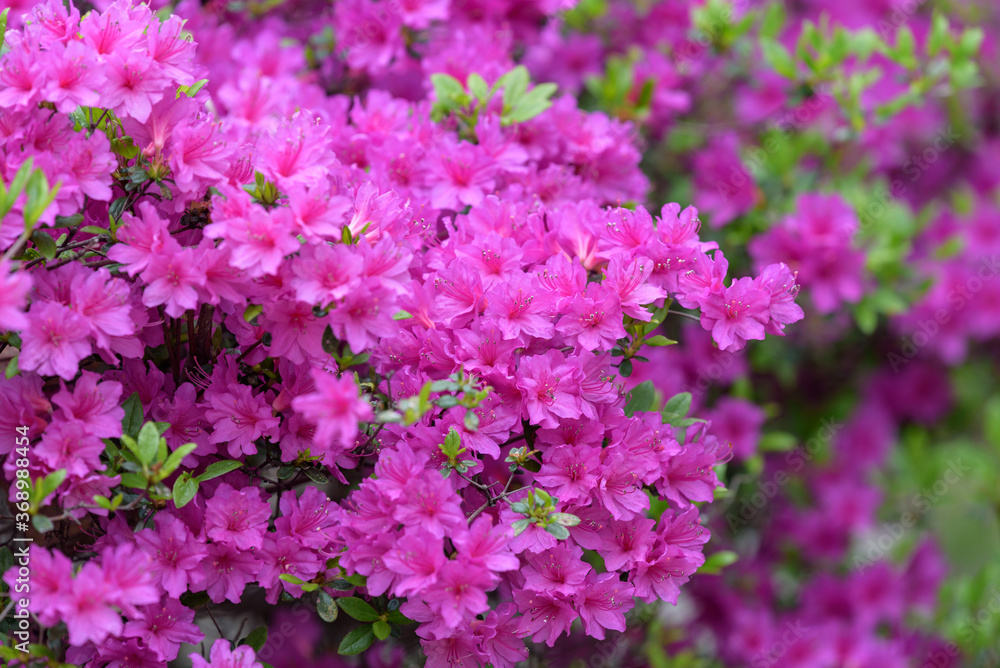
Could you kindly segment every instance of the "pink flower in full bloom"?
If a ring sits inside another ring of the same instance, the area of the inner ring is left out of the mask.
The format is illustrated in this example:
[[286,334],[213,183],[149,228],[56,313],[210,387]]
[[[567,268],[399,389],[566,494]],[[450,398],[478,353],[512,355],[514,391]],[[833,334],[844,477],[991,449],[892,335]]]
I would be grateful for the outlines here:
[[32,281],[29,274],[21,271],[11,272],[10,262],[0,259],[0,331],[15,331],[22,330],[30,323],[24,311],[27,296],[32,286]]
[[27,316],[28,324],[22,334],[23,344],[19,358],[20,369],[33,370],[42,375],[56,375],[66,380],[71,380],[77,375],[80,361],[91,354],[92,348],[89,335],[90,329],[82,316],[62,304],[51,302],[41,302],[33,305]]
[[219,639],[213,644],[207,662],[198,652],[188,655],[192,662],[192,668],[263,668],[263,664],[256,660],[253,649],[246,645],[239,646],[234,649],[230,649],[230,641],[223,639]]
[[765,335],[765,324],[769,321],[768,308],[770,301],[770,294],[758,288],[750,277],[743,277],[736,280],[727,288],[710,294],[701,300],[701,322],[703,327],[711,332],[713,338],[724,351],[737,351],[744,347],[747,340],[763,340]]
[[373,412],[371,406],[360,394],[359,389],[351,376],[347,375],[340,378],[315,367],[311,372],[316,388],[314,392],[294,397],[292,404],[293,409],[317,425],[314,438],[315,444],[325,451],[334,450],[339,451],[353,447],[361,422],[371,419]]

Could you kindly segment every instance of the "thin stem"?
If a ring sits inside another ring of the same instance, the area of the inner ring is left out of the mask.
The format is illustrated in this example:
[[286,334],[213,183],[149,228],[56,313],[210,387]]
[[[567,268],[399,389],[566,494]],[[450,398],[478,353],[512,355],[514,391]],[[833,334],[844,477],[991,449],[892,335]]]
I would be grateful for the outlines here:
[[211,611],[210,607],[206,602],[205,608],[214,624],[218,632],[221,639],[227,639],[221,630]]
[[670,314],[674,314],[679,315],[683,317],[686,317],[696,322],[700,322],[700,317],[687,313],[679,311],[672,310],[668,310],[667,313]]
[[247,355],[255,349],[262,343],[263,337],[259,339],[245,350],[237,359],[236,362],[237,364],[241,362]]

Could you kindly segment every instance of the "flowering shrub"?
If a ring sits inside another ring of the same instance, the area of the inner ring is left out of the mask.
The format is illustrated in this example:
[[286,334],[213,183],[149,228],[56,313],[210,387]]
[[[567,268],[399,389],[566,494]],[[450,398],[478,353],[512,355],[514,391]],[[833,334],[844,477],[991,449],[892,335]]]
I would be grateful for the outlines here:
[[[4,311],[18,355],[8,365],[6,426],[25,437],[4,445],[10,489],[10,499],[38,531],[61,541],[31,548],[35,588],[28,608],[44,626],[65,625],[66,659],[78,664],[149,664],[176,659],[182,642],[200,642],[193,609],[208,602],[238,604],[261,588],[268,603],[307,596],[327,619],[339,608],[362,623],[341,641],[341,654],[356,654],[413,621],[430,665],[471,662],[507,666],[527,657],[522,639],[554,645],[577,618],[591,637],[622,630],[633,601],[676,601],[680,588],[705,560],[697,507],[719,484],[712,466],[728,457],[728,449],[694,420],[675,431],[654,408],[650,385],[626,395],[621,386],[647,347],[673,343],[656,333],[675,302],[694,310],[723,350],[737,350],[800,319],[794,275],[779,262],[752,277],[731,278],[718,244],[699,241],[697,210],[670,204],[655,219],[641,206],[608,205],[641,197],[646,187],[626,125],[582,110],[548,85],[532,86],[525,68],[432,76],[434,105],[373,90],[363,97],[329,96],[303,76],[301,53],[218,79],[200,63],[177,15],[162,20],[147,7],[120,2],[85,14],[52,1],[36,7],[6,38],[3,148],[8,176]],[[267,106],[244,85],[247,76],[271,75],[295,95]],[[378,71],[395,50],[364,45],[347,58],[349,66]],[[259,59],[278,35],[250,28],[243,47]],[[210,663],[253,662],[217,645]],[[670,500],[658,521],[643,519],[653,498]],[[319,490],[330,478],[339,483],[333,499]],[[95,537],[67,537],[72,522]],[[88,554],[79,570],[63,553]],[[433,14],[404,16],[416,29]]]
[[[955,28],[940,14],[892,20],[860,3],[810,3],[807,8],[696,3],[427,2],[274,0],[223,3],[48,0],[9,8],[0,56],[0,324],[7,377],[0,384],[0,454],[17,543],[0,557],[3,657],[15,665],[158,666],[360,665],[322,655],[325,648],[372,665],[484,666],[605,661],[617,665],[910,666],[948,648],[959,621],[928,627],[947,566],[961,550],[910,533],[905,545],[879,546],[877,513],[884,499],[909,495],[906,479],[874,484],[892,466],[917,469],[931,431],[956,405],[944,365],[957,365],[997,334],[995,264],[994,170],[977,151],[975,195],[942,212],[954,175],[938,174],[957,138],[952,130],[935,131],[933,163],[921,143],[930,128],[961,118],[960,96],[991,75],[977,64],[983,30]],[[928,510],[945,496],[921,494]]]

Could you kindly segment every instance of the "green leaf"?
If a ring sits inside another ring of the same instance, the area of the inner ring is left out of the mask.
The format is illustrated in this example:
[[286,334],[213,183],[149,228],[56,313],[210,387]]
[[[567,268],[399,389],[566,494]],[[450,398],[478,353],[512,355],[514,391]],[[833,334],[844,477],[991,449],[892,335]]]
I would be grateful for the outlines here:
[[917,66],[917,62],[915,54],[916,42],[912,31],[909,27],[904,25],[897,31],[896,42],[891,52],[891,54],[898,63],[909,69],[913,69]]
[[475,97],[478,101],[483,103],[487,102],[490,96],[490,90],[485,80],[478,73],[471,73],[467,79],[467,88]]
[[528,71],[525,66],[519,65],[503,75],[497,82],[494,87],[503,89],[503,98],[505,109],[511,109],[521,99],[527,90],[530,80],[530,76]]
[[302,470],[309,479],[318,484],[325,484],[329,480],[328,476],[318,469],[310,466],[302,468]]
[[356,655],[368,649],[374,642],[375,636],[371,625],[366,625],[361,627],[354,629],[346,635],[339,645],[338,652],[341,655]]
[[984,436],[991,445],[1000,453],[1000,395],[995,395],[987,401],[983,411],[984,416],[983,429]]
[[786,20],[786,11],[783,2],[771,2],[765,10],[763,18],[761,23],[760,32],[763,37],[770,38],[776,38],[781,32]]
[[110,235],[110,230],[106,228],[102,228],[97,226],[89,225],[80,228],[80,231],[83,232],[98,235],[104,234],[105,235]]
[[185,472],[180,475],[174,484],[172,492],[172,497],[176,507],[181,508],[188,504],[196,496],[199,486],[199,481],[191,478],[189,473]]
[[478,431],[480,420],[477,414],[471,410],[467,410],[464,416],[463,421],[465,428],[470,431]]
[[789,79],[795,80],[797,77],[797,70],[795,62],[792,56],[786,48],[774,39],[768,38],[761,38],[760,42],[764,58],[773,70],[782,76]]
[[279,575],[279,579],[288,583],[300,586],[306,583],[296,576],[288,573],[284,573]]
[[386,621],[378,620],[372,624],[372,629],[375,636],[378,640],[384,640],[389,637],[391,630],[391,626]]
[[16,376],[19,370],[18,365],[18,356],[15,356],[8,361],[5,371],[5,379],[9,380],[10,379]]
[[537,86],[522,96],[514,105],[510,112],[504,119],[508,124],[527,121],[539,115],[552,106],[551,98],[557,90],[557,86],[552,83],[544,83]]
[[101,508],[109,511],[113,510],[113,505],[111,501],[106,497],[99,495],[94,495],[93,498],[94,503],[98,505]]
[[239,646],[246,645],[252,648],[256,652],[260,652],[267,640],[268,634],[268,630],[266,625],[256,628],[238,643]]
[[792,434],[784,432],[769,432],[762,436],[759,443],[758,449],[764,452],[778,452],[789,451],[795,448],[798,444],[798,438]]
[[514,533],[515,537],[521,534],[527,529],[530,524],[530,520],[526,519],[522,519],[515,522],[512,526]]
[[210,599],[207,592],[186,592],[180,596],[180,602],[188,608],[195,609],[209,603]]
[[[121,473],[121,484],[126,487],[137,489],[148,489],[148,481],[145,476],[135,472]],[[176,493],[177,486],[175,482],[174,489]]]
[[567,513],[552,513],[547,517],[551,520],[563,526],[575,526],[580,524],[581,520],[578,516]]
[[337,598],[337,605],[347,614],[358,621],[363,622],[372,622],[379,619],[379,614],[368,602],[356,597]]
[[734,563],[738,560],[738,556],[735,552],[729,551],[721,551],[713,554],[708,557],[702,567],[697,570],[698,574],[717,574],[721,572],[723,568]]
[[166,478],[179,467],[184,457],[185,457],[197,448],[197,443],[187,443],[174,450],[167,458],[159,472],[160,479]]
[[570,537],[569,531],[562,524],[550,524],[545,527],[545,530],[559,540],[563,540]]
[[397,321],[409,319],[413,318],[413,315],[408,312],[404,310],[398,310],[393,316],[393,320]]
[[878,314],[871,299],[864,299],[856,306],[854,315],[858,327],[861,332],[866,335],[870,335],[875,331],[878,321]]
[[67,469],[60,469],[47,475],[40,483],[40,496],[39,501],[43,500],[51,494],[55,492],[65,479],[67,475]]
[[984,33],[982,27],[976,27],[966,28],[963,32],[959,40],[958,47],[956,55],[963,58],[972,58],[977,54],[984,38]]
[[360,574],[355,573],[355,574],[345,576],[344,579],[355,586],[364,586],[368,583],[366,577]]
[[630,377],[632,373],[633,369],[633,364],[631,360],[625,359],[620,363],[618,368],[619,374],[623,377]]
[[58,250],[55,240],[48,233],[41,230],[35,230],[32,234],[31,239],[36,248],[46,260],[54,260]]
[[678,342],[661,335],[655,335],[644,339],[643,344],[655,347],[662,347],[676,344]]
[[393,610],[388,613],[387,617],[387,621],[392,624],[409,624],[414,622],[410,619],[397,610]]
[[321,619],[326,622],[334,622],[338,617],[339,609],[332,597],[324,591],[320,591],[317,600],[317,611]]
[[454,110],[459,109],[469,104],[471,100],[465,92],[464,88],[460,82],[452,76],[442,73],[431,74],[431,80],[437,101],[441,104],[448,110]]
[[24,189],[32,173],[33,165],[33,158],[29,157],[22,163],[11,182],[9,189],[4,189],[5,184],[0,183],[0,192],[2,192],[3,197],[0,203],[0,218],[3,218],[11,209],[19,196]]
[[2,49],[4,45],[5,41],[5,34],[7,25],[7,21],[10,8],[8,7],[3,10],[0,14],[0,49]]
[[253,321],[256,317],[262,313],[263,309],[261,305],[254,304],[250,304],[245,308],[243,315],[244,320],[249,323]]
[[927,42],[927,54],[932,57],[936,55],[951,42],[951,36],[949,32],[949,19],[944,15],[935,9],[932,19],[931,30]]
[[454,427],[450,427],[443,444],[438,447],[444,455],[449,458],[452,459],[458,456],[461,451],[461,438],[459,433]]
[[218,477],[235,470],[243,466],[242,462],[234,460],[216,461],[207,466],[204,472],[193,479],[199,482],[203,482]]
[[32,524],[37,531],[44,534],[54,529],[54,524],[50,518],[44,515],[37,514],[32,517]]
[[665,404],[661,411],[664,423],[668,423],[675,419],[687,416],[689,410],[692,402],[692,395],[689,391],[684,393],[680,393],[670,398]]
[[655,397],[656,391],[652,381],[645,381],[635,387],[628,395],[628,400],[624,409],[625,415],[630,417],[637,412],[645,412],[651,410]]
[[122,423],[123,434],[129,435],[134,438],[137,437],[144,418],[142,405],[138,392],[133,392],[123,404],[123,408],[125,412]]
[[32,229],[44,212],[56,197],[61,187],[61,183],[56,183],[55,187],[50,187],[46,176],[40,169],[36,169],[29,178],[25,187],[27,198],[24,208],[25,231]]
[[156,458],[161,439],[159,431],[154,423],[146,422],[142,427],[136,440],[136,446],[133,451],[140,463],[147,465],[152,464]]
[[183,94],[189,97],[193,97],[208,83],[208,79],[202,79],[189,86],[179,86],[176,97],[179,98]]

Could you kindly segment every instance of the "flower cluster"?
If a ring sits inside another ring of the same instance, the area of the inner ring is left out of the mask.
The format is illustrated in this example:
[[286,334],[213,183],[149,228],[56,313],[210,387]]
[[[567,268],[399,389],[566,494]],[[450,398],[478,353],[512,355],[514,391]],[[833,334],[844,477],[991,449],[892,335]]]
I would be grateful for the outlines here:
[[[327,619],[338,607],[363,624],[342,642],[343,653],[356,653],[414,621],[429,665],[513,665],[527,657],[526,639],[552,647],[578,621],[594,639],[624,628],[634,601],[676,603],[680,588],[705,563],[699,508],[720,486],[715,469],[732,450],[704,421],[675,425],[660,396],[623,387],[648,351],[673,342],[657,332],[677,304],[692,311],[721,350],[736,351],[801,319],[795,274],[779,259],[752,277],[732,277],[718,244],[700,240],[698,210],[668,203],[655,218],[640,203],[647,188],[629,123],[584,110],[513,65],[511,43],[482,61],[461,55],[480,46],[482,25],[472,20],[450,39],[435,38],[434,23],[450,15],[447,2],[395,8],[363,1],[338,3],[331,20],[352,75],[397,81],[356,96],[333,93],[296,25],[230,24],[185,2],[169,18],[124,0],[87,12],[50,0],[25,15],[0,59],[0,146],[5,182],[31,179],[12,199],[1,225],[4,343],[17,351],[0,392],[6,422],[19,419],[34,444],[30,493],[10,492],[49,539],[84,521],[97,535],[32,549],[43,592],[29,601],[43,625],[66,624],[67,659],[81,665],[160,665],[203,637],[193,620],[199,605],[240,604],[260,589],[268,603],[304,597]],[[215,644],[210,665],[251,665],[252,653]],[[515,36],[560,7],[537,6],[538,16],[512,23]],[[402,38],[431,27],[416,61]],[[63,553],[92,555],[77,569]],[[15,480],[15,457],[6,458],[4,475]]]

